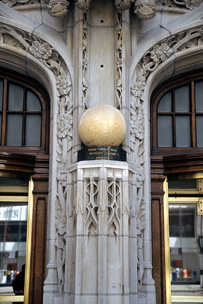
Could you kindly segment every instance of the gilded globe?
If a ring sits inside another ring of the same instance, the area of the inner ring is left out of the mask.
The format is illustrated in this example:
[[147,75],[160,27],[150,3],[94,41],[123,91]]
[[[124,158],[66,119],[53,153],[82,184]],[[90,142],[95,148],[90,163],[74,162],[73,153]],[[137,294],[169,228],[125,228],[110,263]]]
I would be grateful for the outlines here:
[[126,134],[126,123],[124,118],[120,111],[114,107],[109,105],[99,105],[85,111],[82,116],[79,123],[79,135],[83,143],[87,146],[119,146],[122,142]]

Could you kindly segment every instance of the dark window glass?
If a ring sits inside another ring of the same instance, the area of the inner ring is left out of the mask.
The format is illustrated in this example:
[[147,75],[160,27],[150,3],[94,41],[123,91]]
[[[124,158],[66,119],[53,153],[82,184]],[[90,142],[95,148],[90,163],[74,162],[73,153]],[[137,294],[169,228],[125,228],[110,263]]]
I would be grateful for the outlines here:
[[29,89],[27,92],[27,106],[26,110],[29,111],[40,111],[41,113],[41,104],[38,97],[32,92]]
[[168,116],[164,115],[158,117],[158,146],[161,147],[172,147],[173,145],[172,127],[172,116]]
[[200,81],[195,83],[195,96],[196,108],[196,112],[203,113],[203,81]]
[[165,94],[161,99],[158,105],[158,112],[172,112],[172,97],[171,92],[169,92]]
[[169,207],[169,219],[170,237],[194,237],[195,235],[195,231],[194,227],[195,221],[195,207],[197,206],[191,206],[191,204],[186,205],[182,204],[170,204]]
[[179,147],[191,147],[191,138],[190,121],[190,117],[186,116],[176,116],[176,146]]
[[175,111],[178,112],[190,112],[190,98],[189,85],[185,86],[183,86],[179,88],[175,89]]
[[197,116],[196,119],[196,124],[197,136],[196,134],[197,138],[197,146],[198,148],[202,148],[203,146],[203,116]]
[[11,111],[22,111],[23,109],[23,100],[24,90],[21,86],[11,83],[9,84],[8,99],[8,110]]
[[6,147],[16,147],[20,151],[24,147],[33,147],[33,151],[47,150],[47,129],[48,115],[47,111],[46,94],[39,85],[34,84],[29,80],[19,77],[19,75],[14,75],[11,81],[12,75],[7,76],[0,72],[1,76],[0,83],[0,144],[1,148]]
[[21,146],[22,144],[22,127],[23,116],[20,114],[9,114],[7,118],[7,138],[6,142],[7,146]]
[[[188,148],[203,148],[203,79],[202,81],[203,75],[202,71],[194,73],[194,78],[189,74],[184,77],[178,77],[160,86],[158,90],[156,90],[154,96],[152,114],[153,144],[154,152],[162,151],[168,153],[170,148],[176,148],[176,151]],[[162,88],[164,92],[162,96]],[[161,148],[156,151],[156,148]]]
[[25,146],[40,146],[40,141],[41,123],[41,115],[31,114],[27,114],[26,117],[26,133],[25,142]]

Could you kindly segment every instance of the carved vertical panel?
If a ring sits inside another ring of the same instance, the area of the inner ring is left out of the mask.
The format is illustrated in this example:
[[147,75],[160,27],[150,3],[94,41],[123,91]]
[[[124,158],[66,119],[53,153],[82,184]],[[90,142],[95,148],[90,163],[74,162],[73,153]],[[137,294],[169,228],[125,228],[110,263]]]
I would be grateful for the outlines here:
[[85,234],[88,235],[90,234],[90,230],[93,230],[90,228],[93,228],[94,232],[91,233],[96,234],[97,234],[98,230],[98,204],[97,202],[99,189],[98,185],[98,181],[93,179],[94,178],[91,178],[86,181],[87,183],[86,188],[86,192],[88,196],[88,202],[86,208],[85,230]]
[[117,236],[120,235],[121,228],[120,215],[120,202],[121,190],[120,181],[115,179],[111,180],[108,180],[108,187],[107,191],[108,195],[108,234],[113,234]]

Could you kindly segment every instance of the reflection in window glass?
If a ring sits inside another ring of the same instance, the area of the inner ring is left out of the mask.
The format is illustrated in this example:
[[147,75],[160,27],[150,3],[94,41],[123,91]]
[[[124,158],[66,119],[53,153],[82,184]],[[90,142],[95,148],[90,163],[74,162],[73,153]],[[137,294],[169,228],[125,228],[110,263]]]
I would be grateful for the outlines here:
[[188,300],[188,303],[194,303],[193,299],[197,296],[202,296],[202,289],[200,284],[203,271],[203,252],[200,247],[199,243],[199,239],[202,235],[203,229],[203,222],[201,216],[197,214],[197,202],[190,203],[188,196],[186,200],[182,197],[178,203],[179,198],[176,198],[176,203],[171,203],[169,197],[169,232],[170,254],[170,272],[172,296],[186,296]]
[[[26,257],[26,246],[27,222],[28,204],[26,200],[27,194],[27,181],[23,180],[8,178],[0,178],[0,188],[1,192],[0,199],[0,293],[8,295],[16,294],[23,295],[24,291],[24,275],[23,271]],[[20,197],[25,197],[22,202]],[[20,283],[15,284],[19,279]],[[5,192],[4,187],[8,189]],[[12,192],[6,192],[10,190]]]

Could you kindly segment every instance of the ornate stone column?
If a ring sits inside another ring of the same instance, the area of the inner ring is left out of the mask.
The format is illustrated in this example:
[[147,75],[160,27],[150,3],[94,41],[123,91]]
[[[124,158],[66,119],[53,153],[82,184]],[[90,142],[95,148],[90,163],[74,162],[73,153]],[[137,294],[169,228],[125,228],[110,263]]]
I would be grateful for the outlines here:
[[93,161],[82,161],[68,169],[68,180],[71,181],[69,188],[72,188],[71,195],[67,197],[67,202],[68,212],[67,223],[68,231],[66,241],[66,275],[64,291],[65,295],[64,303],[102,304],[107,303],[113,303],[117,304],[126,303],[130,303],[129,284],[130,260],[136,268],[136,236],[135,232],[131,236],[130,221],[130,203],[129,199],[130,181],[135,173],[129,164],[125,162],[98,160]]

